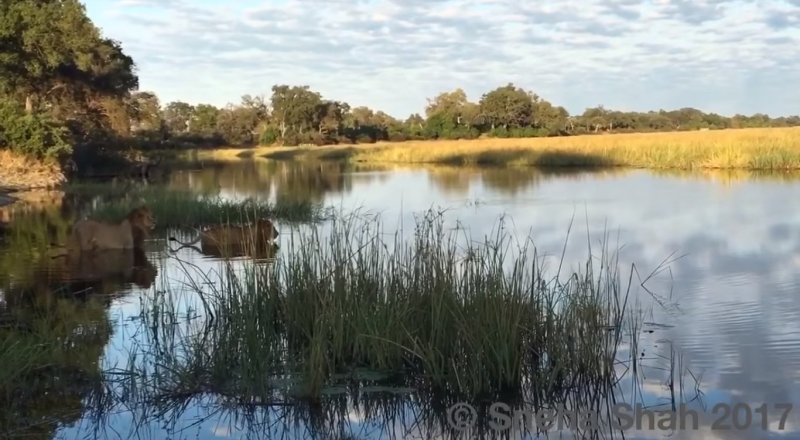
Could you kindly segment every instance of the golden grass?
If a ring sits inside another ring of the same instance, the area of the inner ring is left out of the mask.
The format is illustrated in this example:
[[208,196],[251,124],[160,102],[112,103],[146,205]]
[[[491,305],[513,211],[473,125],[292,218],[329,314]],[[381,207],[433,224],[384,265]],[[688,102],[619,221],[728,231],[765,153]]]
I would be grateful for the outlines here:
[[26,157],[8,150],[0,150],[0,188],[20,189],[39,188],[49,188],[56,187],[64,182],[65,178],[58,165],[53,163],[47,163]]
[[305,158],[338,159],[374,163],[434,163],[460,165],[476,164],[536,166],[621,166],[641,168],[686,169],[748,169],[753,170],[800,169],[800,127],[650,133],[641,133],[573,136],[569,137],[457,140],[390,142],[361,145],[344,145],[320,147],[262,147],[250,149],[224,149],[199,152],[198,157],[219,160],[227,160],[245,157],[263,157],[275,159]]

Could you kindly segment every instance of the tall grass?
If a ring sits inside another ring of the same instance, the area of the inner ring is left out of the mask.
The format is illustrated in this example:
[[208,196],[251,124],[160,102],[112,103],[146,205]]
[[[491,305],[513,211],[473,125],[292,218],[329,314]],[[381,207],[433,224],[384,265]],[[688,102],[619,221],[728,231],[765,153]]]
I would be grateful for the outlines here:
[[196,194],[186,190],[167,189],[156,186],[150,187],[129,187],[123,192],[116,189],[104,189],[95,184],[83,184],[68,187],[69,193],[90,195],[99,200],[84,213],[99,220],[118,221],[126,216],[132,208],[145,204],[150,208],[154,215],[158,229],[192,227],[209,224],[249,222],[262,217],[295,222],[313,222],[323,220],[327,214],[321,205],[307,201],[279,200],[274,203],[250,199],[239,201],[228,200],[218,196]]
[[[372,145],[347,145],[307,148],[261,148],[254,150],[252,155],[276,159],[300,158],[339,159],[370,163],[422,163],[537,166],[542,167],[590,166],[595,167],[616,166],[663,169],[719,169],[800,170],[800,128],[786,128],[762,128],[675,132],[590,135],[544,138],[486,138],[471,140],[413,141],[401,142],[382,142]],[[240,157],[242,150],[227,149],[202,152],[210,157],[228,159]]]
[[335,220],[326,235],[318,229],[286,240],[280,258],[272,265],[247,264],[240,270],[225,263],[216,277],[186,267],[190,288],[205,312],[190,325],[179,325],[179,301],[187,292],[166,292],[145,305],[142,320],[150,339],[136,364],[126,369],[122,389],[145,396],[160,405],[211,394],[242,403],[275,404],[296,397],[317,401],[348,379],[364,384],[411,388],[435,401],[525,393],[529,401],[587,403],[594,397],[608,392],[616,381],[617,346],[625,335],[624,327],[628,292],[617,270],[616,257],[605,249],[600,255],[590,255],[585,266],[570,273],[546,274],[531,241],[517,242],[499,226],[494,234],[475,243],[459,232],[447,232],[440,216],[430,213],[418,221],[412,240],[403,239],[400,233],[385,242],[380,221],[358,221],[353,217]]

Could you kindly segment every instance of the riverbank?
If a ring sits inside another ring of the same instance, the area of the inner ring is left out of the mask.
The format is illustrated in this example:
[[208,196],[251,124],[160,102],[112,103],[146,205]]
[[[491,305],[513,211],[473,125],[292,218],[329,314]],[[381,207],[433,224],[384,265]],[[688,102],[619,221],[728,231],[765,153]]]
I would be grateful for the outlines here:
[[10,195],[10,193],[0,188],[0,207],[3,207],[11,204],[15,202],[16,202],[17,199]]
[[52,164],[28,158],[18,154],[5,150],[0,150],[0,193],[6,193],[6,197],[9,192],[37,189],[49,189],[57,187],[64,183],[66,179],[63,173],[57,164]]
[[573,166],[617,166],[662,169],[707,169],[800,170],[800,127],[788,127],[675,132],[614,134],[543,138],[489,138],[470,140],[415,141],[315,147],[270,147],[217,149],[194,152],[199,159],[230,160],[245,158],[341,160],[372,163],[433,163],[463,165],[469,164],[554,167]]

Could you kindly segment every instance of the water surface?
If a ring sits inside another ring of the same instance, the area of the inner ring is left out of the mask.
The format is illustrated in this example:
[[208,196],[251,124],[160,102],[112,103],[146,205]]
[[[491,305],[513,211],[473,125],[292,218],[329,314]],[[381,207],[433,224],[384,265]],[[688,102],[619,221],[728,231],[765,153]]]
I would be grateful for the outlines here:
[[[668,403],[673,391],[679,388],[683,399],[709,411],[717,403],[779,404],[799,401],[800,381],[800,206],[793,202],[800,193],[800,175],[711,173],[662,173],[626,170],[546,172],[529,169],[495,169],[436,167],[358,167],[335,163],[246,161],[226,164],[207,163],[171,173],[162,184],[166,190],[182,189],[234,199],[309,200],[346,211],[356,210],[381,216],[388,228],[411,230],[415,216],[430,208],[443,211],[450,227],[461,227],[475,239],[492,233],[501,218],[512,233],[533,238],[539,253],[550,256],[555,266],[563,251],[568,267],[584,262],[588,245],[598,247],[604,236],[620,247],[620,265],[626,277],[634,269],[634,282],[661,268],[636,295],[637,306],[647,313],[638,348],[639,365],[640,387],[624,390],[627,398],[649,404]],[[81,411],[81,395],[74,396],[69,411],[40,432],[40,438],[241,438],[255,426],[277,437],[311,437],[318,432],[351,432],[358,438],[428,438],[442,436],[440,427],[415,424],[407,419],[415,412],[403,399],[393,404],[392,397],[350,399],[331,391],[331,405],[317,412],[299,407],[261,410],[247,416],[213,406],[214,396],[192,400],[187,409],[171,417],[169,412],[148,421],[122,409],[99,422]],[[186,263],[204,274],[220,268],[220,262],[184,248],[176,256],[166,251],[165,235],[150,240],[144,257],[154,270],[134,273],[122,270],[70,283],[70,290],[103,299],[91,312],[108,315],[113,329],[105,341],[95,342],[92,356],[106,369],[128,363],[132,345],[144,343],[140,320],[141,307],[169,285],[179,288],[187,282]],[[14,290],[45,295],[68,283],[59,272],[33,263],[13,238],[23,227],[14,223],[17,218],[28,227],[53,228],[67,212],[92,206],[93,198],[65,196],[62,206],[47,206],[32,212],[13,213],[2,238],[2,307],[25,307]],[[784,430],[776,431],[777,415],[770,413],[771,433],[754,427],[746,431],[710,432],[708,419],[700,432],[688,431],[672,434],[679,438],[797,438],[798,409],[790,413]],[[29,404],[43,415],[58,413],[58,405],[41,400]],[[278,223],[282,246],[298,231],[291,225]],[[660,438],[671,433],[630,431],[627,438]],[[668,386],[677,373],[682,386]],[[187,305],[181,311],[187,317],[194,313]]]

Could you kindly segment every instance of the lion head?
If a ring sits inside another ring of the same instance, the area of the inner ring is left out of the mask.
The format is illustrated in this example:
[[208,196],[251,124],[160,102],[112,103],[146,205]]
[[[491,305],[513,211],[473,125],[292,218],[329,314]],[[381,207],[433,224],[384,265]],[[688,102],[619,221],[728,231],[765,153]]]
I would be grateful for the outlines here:
[[146,206],[142,206],[133,210],[128,214],[127,218],[133,228],[134,236],[138,239],[135,241],[139,241],[148,235],[155,227],[156,223],[151,210]]
[[257,232],[258,236],[262,237],[268,240],[274,240],[279,235],[278,231],[275,227],[271,220],[266,218],[262,218],[257,221]]

